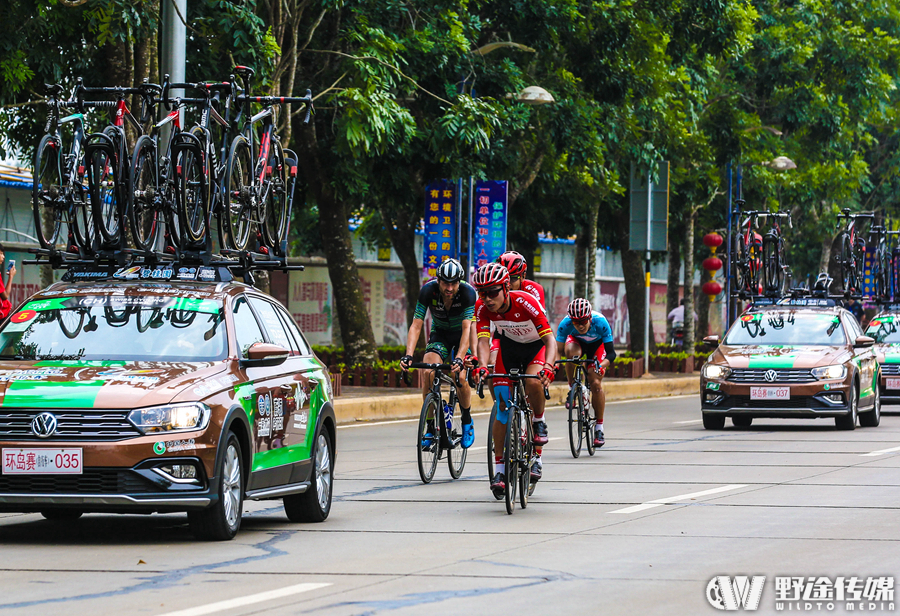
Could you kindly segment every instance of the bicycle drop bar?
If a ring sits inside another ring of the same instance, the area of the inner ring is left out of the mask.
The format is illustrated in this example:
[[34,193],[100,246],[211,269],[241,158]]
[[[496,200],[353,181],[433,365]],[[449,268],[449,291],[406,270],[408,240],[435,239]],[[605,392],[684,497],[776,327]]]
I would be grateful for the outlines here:
[[[503,378],[510,378],[511,380],[532,379],[540,379],[540,375],[523,373],[511,374],[494,373],[487,376],[478,384],[478,394],[481,399],[484,399],[483,391],[484,383],[484,379]],[[543,387],[545,399],[549,400],[551,396],[548,388]]]
[[235,97],[235,102],[242,103],[247,101],[260,103],[264,105],[270,105],[290,103],[312,103],[312,99],[311,96],[301,97],[281,97],[259,96],[251,96],[239,95]]
[[599,359],[598,361],[596,357],[589,359],[572,359],[556,360],[555,364],[564,364],[569,363],[576,364],[594,364],[595,369],[599,369],[600,365]]

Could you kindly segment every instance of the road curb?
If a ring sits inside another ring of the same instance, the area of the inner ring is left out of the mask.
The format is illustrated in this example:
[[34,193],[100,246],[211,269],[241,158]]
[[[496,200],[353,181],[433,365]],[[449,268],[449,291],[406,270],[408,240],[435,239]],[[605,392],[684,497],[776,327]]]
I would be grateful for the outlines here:
[[[407,419],[418,418],[422,405],[422,393],[406,394],[396,394],[386,393],[385,395],[353,398],[336,398],[334,404],[335,415],[339,426],[362,422]],[[699,374],[667,378],[643,378],[627,380],[614,380],[603,383],[607,401],[630,399],[651,398],[699,393]],[[551,397],[549,404],[556,405],[563,405],[569,390],[567,384],[553,384],[550,389]],[[493,402],[490,395],[486,393],[483,400],[473,394],[472,411],[489,411]]]

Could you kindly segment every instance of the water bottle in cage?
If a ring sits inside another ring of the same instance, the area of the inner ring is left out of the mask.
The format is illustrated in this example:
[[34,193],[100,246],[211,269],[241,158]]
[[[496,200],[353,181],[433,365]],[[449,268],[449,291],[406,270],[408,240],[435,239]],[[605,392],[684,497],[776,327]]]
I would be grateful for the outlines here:
[[452,432],[452,428],[453,408],[449,404],[445,402],[444,405],[444,412],[448,434]]

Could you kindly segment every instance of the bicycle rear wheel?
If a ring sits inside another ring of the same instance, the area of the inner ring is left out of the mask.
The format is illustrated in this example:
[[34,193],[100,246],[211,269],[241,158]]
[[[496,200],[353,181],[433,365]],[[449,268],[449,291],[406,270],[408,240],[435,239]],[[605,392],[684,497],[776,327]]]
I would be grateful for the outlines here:
[[73,191],[72,216],[72,229],[76,244],[83,254],[90,254],[93,250],[95,231],[92,211],[89,200],[89,187],[87,183],[84,149],[79,152],[79,158],[74,167],[75,176],[72,182]]
[[453,416],[451,420],[451,427],[448,436],[451,446],[447,451],[447,458],[450,474],[453,479],[458,479],[461,475],[464,468],[467,456],[467,449],[464,449],[461,444],[462,438],[462,422],[457,404],[455,406]]
[[766,236],[763,247],[764,278],[764,287],[767,293],[773,295],[780,295],[783,283],[784,272],[781,266],[781,262],[780,247],[777,238],[773,238]]
[[94,221],[101,240],[105,247],[114,247],[119,244],[122,232],[121,210],[120,206],[121,194],[120,152],[122,139],[116,127],[107,127],[104,132],[112,142],[112,150],[108,146],[91,148],[88,163],[90,197]]
[[582,420],[582,414],[579,409],[578,400],[580,397],[577,390],[577,384],[573,384],[567,398],[570,451],[576,460],[580,455],[584,430]]
[[32,200],[36,234],[40,244],[45,249],[55,246],[60,230],[63,213],[61,157],[60,152],[60,144],[52,135],[45,135],[42,139],[36,152],[33,174]]
[[157,241],[160,229],[160,196],[157,154],[155,145],[150,137],[142,136],[138,141],[133,159],[133,167],[129,184],[129,214],[132,237],[136,248],[147,251],[152,250]]
[[242,136],[238,136],[233,141],[229,155],[224,184],[225,188],[224,195],[225,240],[229,247],[238,250],[245,250],[249,240],[252,223],[254,191],[253,180],[253,166],[250,147],[246,139]]
[[742,236],[739,232],[734,235],[733,248],[733,260],[732,265],[735,284],[735,291],[740,292],[749,289],[747,278],[748,274],[747,265],[747,249]]
[[440,456],[440,437],[438,421],[440,400],[433,394],[429,394],[426,398],[420,413],[417,435],[417,460],[420,477],[425,484],[430,483],[433,479]]
[[519,467],[521,442],[521,427],[518,407],[511,406],[509,410],[509,417],[507,425],[506,440],[504,451],[504,462],[506,473],[506,485],[504,493],[507,513],[511,515],[515,508],[520,469]]
[[854,257],[849,237],[846,233],[841,236],[841,246],[838,258],[841,272],[841,278],[842,290],[845,294],[853,292],[855,284],[855,268]]
[[264,239],[270,247],[280,249],[281,241],[286,238],[287,222],[287,177],[284,153],[279,140],[272,139],[273,148],[271,162],[271,171],[268,175],[263,229]]

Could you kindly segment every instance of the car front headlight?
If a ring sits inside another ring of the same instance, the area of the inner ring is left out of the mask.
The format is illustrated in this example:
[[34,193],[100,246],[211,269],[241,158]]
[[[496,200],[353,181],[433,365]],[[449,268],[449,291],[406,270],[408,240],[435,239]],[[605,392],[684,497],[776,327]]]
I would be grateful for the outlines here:
[[203,403],[193,402],[192,403],[174,404],[132,410],[128,416],[129,421],[145,434],[152,433],[195,430],[203,429],[207,426],[210,416],[210,408]]
[[819,367],[811,369],[811,372],[814,377],[820,380],[828,380],[843,379],[846,375],[846,367],[843,365],[833,365],[831,366]]
[[712,379],[725,379],[731,372],[730,368],[714,364],[707,363],[704,367],[703,372],[705,378]]

